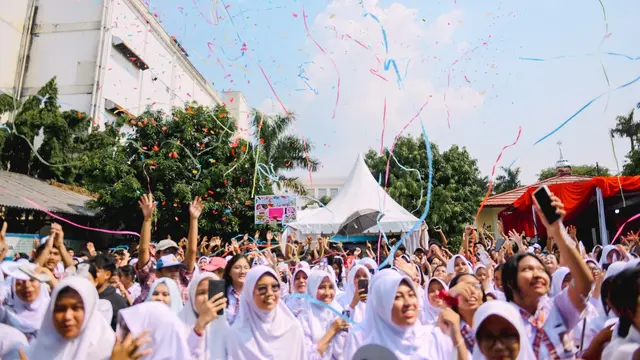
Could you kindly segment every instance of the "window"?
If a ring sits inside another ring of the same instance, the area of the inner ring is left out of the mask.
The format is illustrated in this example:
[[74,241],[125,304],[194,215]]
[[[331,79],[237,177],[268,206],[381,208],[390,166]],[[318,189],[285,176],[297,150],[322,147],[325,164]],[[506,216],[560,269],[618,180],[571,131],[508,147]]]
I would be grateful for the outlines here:
[[331,198],[335,198],[337,195],[339,191],[339,189],[335,188],[331,188],[330,190],[330,194]]
[[321,189],[318,189],[318,199],[319,199],[326,196],[327,194],[327,189],[323,189],[325,188]]
[[137,68],[141,70],[147,70],[149,67],[129,46],[128,44],[118,37],[113,36],[112,40],[112,44],[115,49],[119,52],[130,62]]

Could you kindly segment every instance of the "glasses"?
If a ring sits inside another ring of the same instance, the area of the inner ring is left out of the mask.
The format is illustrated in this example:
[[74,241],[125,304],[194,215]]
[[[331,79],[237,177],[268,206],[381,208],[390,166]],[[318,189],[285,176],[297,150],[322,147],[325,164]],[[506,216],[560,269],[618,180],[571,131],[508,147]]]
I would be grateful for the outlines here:
[[502,334],[498,335],[490,334],[478,334],[477,336],[479,342],[483,342],[489,343],[489,346],[495,346],[498,341],[505,345],[510,345],[516,342],[519,342],[520,338],[519,333],[514,333],[516,334],[510,333],[512,334]]
[[273,293],[278,293],[280,290],[280,285],[278,284],[272,284],[271,286],[265,285],[261,285],[256,287],[256,289],[259,295],[266,295],[269,289],[270,288]]

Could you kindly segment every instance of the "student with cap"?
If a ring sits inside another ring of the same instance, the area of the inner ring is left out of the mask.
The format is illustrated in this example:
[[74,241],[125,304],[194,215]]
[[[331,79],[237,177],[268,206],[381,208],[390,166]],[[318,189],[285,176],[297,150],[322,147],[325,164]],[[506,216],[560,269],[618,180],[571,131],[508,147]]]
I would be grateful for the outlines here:
[[224,258],[220,257],[213,257],[209,259],[208,263],[203,266],[202,266],[201,270],[204,272],[210,272],[216,274],[219,278],[223,278],[224,272],[227,262]]
[[183,263],[179,262],[176,255],[180,248],[175,242],[169,239],[161,240],[156,246],[155,260],[151,256],[150,246],[151,238],[151,224],[156,205],[152,194],[146,194],[141,196],[139,203],[144,218],[140,238],[138,252],[138,261],[135,266],[137,276],[141,285],[141,295],[135,300],[136,304],[144,301],[148,294],[151,286],[157,278],[166,277],[173,279],[179,287],[183,301],[188,300],[188,285],[193,275],[196,263],[197,242],[198,234],[198,219],[204,208],[202,201],[198,196],[190,203],[189,210],[190,217],[188,239]]

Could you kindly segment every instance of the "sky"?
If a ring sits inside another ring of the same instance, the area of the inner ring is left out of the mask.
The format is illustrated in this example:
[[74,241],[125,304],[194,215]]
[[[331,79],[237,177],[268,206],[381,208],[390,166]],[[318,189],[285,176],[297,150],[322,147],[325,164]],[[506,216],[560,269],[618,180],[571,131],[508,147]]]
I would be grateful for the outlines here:
[[[420,136],[422,121],[430,140],[444,150],[455,144],[466,147],[484,175],[490,175],[502,148],[517,141],[516,145],[506,149],[497,165],[520,167],[523,184],[534,183],[541,168],[552,166],[559,157],[557,141],[562,141],[563,155],[574,165],[596,163],[617,172],[614,148],[621,168],[630,146],[628,140],[616,139],[613,148],[609,136],[617,115],[626,114],[640,101],[640,82],[616,89],[640,76],[640,61],[606,53],[640,57],[640,39],[637,32],[637,15],[640,11],[640,2],[603,0],[474,1],[470,0],[363,0],[151,0],[149,8],[186,49],[193,63],[217,91],[241,90],[251,106],[270,114],[292,112],[298,117],[290,131],[315,144],[311,154],[323,163],[313,178],[346,177],[358,154],[391,146],[397,134]],[[601,96],[545,140],[536,144],[597,96]],[[545,61],[522,60],[534,57]],[[307,177],[305,170],[295,173]]]

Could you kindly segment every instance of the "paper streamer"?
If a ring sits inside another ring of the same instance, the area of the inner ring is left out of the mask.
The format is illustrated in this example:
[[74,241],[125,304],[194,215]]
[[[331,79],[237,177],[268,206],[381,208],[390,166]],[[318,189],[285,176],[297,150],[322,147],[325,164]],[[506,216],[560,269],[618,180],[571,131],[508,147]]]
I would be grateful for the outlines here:
[[313,62],[309,61],[307,61],[299,66],[299,71],[297,76],[303,81],[308,88],[309,89],[300,89],[303,90],[310,90],[316,94],[317,96],[320,92],[315,88],[312,87],[309,83],[309,78],[308,78],[303,74],[305,74],[304,65],[311,63],[313,64]]
[[405,242],[406,238],[418,228],[425,220],[429,214],[432,191],[433,169],[433,156],[430,142],[427,135],[424,125],[421,120],[420,122],[423,135],[425,138],[425,142],[427,154],[429,171],[427,193],[427,197],[425,205],[425,209],[423,213],[419,219],[409,231],[405,233],[392,249],[389,255],[382,264],[379,265],[379,269],[384,268],[393,258],[394,260],[394,255],[398,248]]
[[[599,95],[592,99],[583,106],[566,120],[553,130],[538,140],[533,144],[534,146],[545,140],[554,134],[562,128],[568,123],[572,120],[583,111],[606,94],[610,92],[608,91]],[[613,92],[622,89],[631,85],[635,83],[640,80],[640,76],[632,80],[611,90]]]
[[[76,227],[87,230],[117,235],[131,235],[135,236],[140,237],[139,233],[128,231],[119,231],[88,227],[78,224],[66,219],[59,216],[45,209],[40,205],[24,197],[18,196],[23,200],[49,216],[69,224]],[[5,188],[0,186],[0,190],[1,190],[11,195],[16,195],[11,193]]]
[[[414,172],[417,174],[418,180],[422,184],[422,180],[420,172],[417,169],[407,168],[400,164],[397,159],[393,154],[394,153],[390,153],[390,156],[392,156],[396,164],[402,169],[408,172]],[[418,202],[419,204],[422,203],[424,190],[421,185],[421,189],[420,198]],[[413,213],[419,209],[419,205],[415,210],[411,211],[411,213]]]
[[[519,57],[520,60],[529,61],[535,61],[540,62],[557,60],[573,58],[584,57],[588,57],[600,55],[596,53],[587,53],[589,54],[575,55],[564,55],[547,58],[523,57]],[[622,57],[632,61],[640,60],[640,57],[635,57],[628,55],[620,53],[612,52],[605,52],[601,54],[616,57]]]
[[386,123],[386,111],[387,107],[386,100],[386,96],[384,100],[383,117],[383,123],[382,127],[381,140],[380,139],[381,144],[380,151],[380,155],[382,155],[384,151],[384,138]]
[[334,106],[333,112],[332,119],[335,119],[337,106],[339,101],[340,95],[340,91],[341,79],[339,71],[336,63],[332,56],[328,53],[325,50],[312,36],[308,27],[307,20],[306,22],[307,16],[303,5],[303,20],[306,31],[308,36],[313,41],[320,51],[324,53],[330,60],[335,70],[337,77],[337,89],[336,100]]
[[610,133],[610,140],[613,154],[615,162],[616,162],[617,174],[617,178],[620,190],[621,197],[623,202],[623,207],[626,207],[626,202],[623,191],[623,187],[622,187],[619,174],[621,173],[617,156],[614,143],[614,137],[612,133]]
[[523,127],[519,126],[517,136],[515,141],[511,144],[504,146],[500,152],[492,168],[489,182],[489,186],[487,192],[484,197],[476,214],[474,222],[475,223],[489,196],[493,187],[493,182],[496,168],[505,150],[516,145],[518,143],[521,133]]
[[386,31],[379,18],[372,14],[366,11],[364,7],[364,2],[361,2],[362,7],[364,12],[363,17],[370,17],[379,24],[382,34],[383,38],[383,42],[385,49],[385,58],[383,67],[385,71],[388,71],[392,65],[397,77],[397,82],[400,88],[402,88],[402,78],[400,75],[397,64],[395,59],[389,59],[389,49]]
[[260,65],[259,63],[256,63],[268,84],[273,94],[276,98],[285,113],[285,116],[289,116],[290,114],[282,102],[275,90],[268,77],[263,69]]
[[293,293],[288,296],[296,298],[304,299],[314,304],[318,305],[331,311],[339,317],[349,323],[354,325],[358,323],[356,323],[348,317],[347,317],[340,312],[335,309],[327,304],[316,299],[312,297],[308,294]]
[[630,218],[624,223],[623,224],[614,236],[612,240],[612,241],[614,244],[624,229],[627,224],[632,221],[636,219],[640,218],[640,213],[635,215]]

